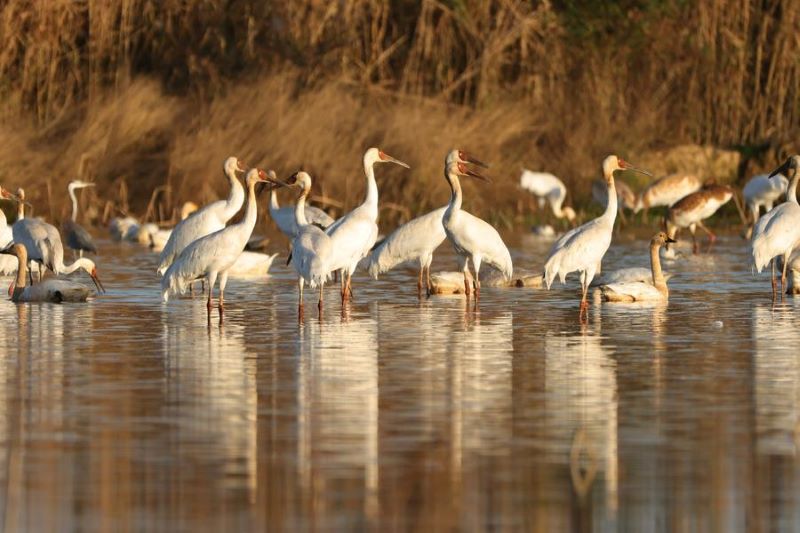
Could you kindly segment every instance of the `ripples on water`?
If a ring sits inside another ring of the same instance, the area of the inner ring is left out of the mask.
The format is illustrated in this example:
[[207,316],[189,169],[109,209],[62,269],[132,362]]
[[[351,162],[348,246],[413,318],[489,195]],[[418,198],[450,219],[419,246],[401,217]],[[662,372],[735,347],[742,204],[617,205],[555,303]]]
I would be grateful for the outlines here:
[[[277,260],[273,278],[229,282],[225,323],[207,323],[204,299],[177,299],[166,306],[159,302],[154,257],[133,246],[103,243],[100,266],[109,294],[87,305],[0,305],[4,327],[0,332],[0,498],[4,530],[145,530],[192,531],[349,529],[400,530],[508,529],[513,530],[799,530],[800,471],[797,463],[800,323],[795,298],[772,306],[767,277],[751,277],[743,240],[724,239],[711,254],[664,265],[674,276],[669,305],[593,304],[587,326],[577,323],[577,281],[551,291],[485,288],[478,311],[457,296],[417,301],[414,273],[398,271],[374,283],[361,274],[354,282],[356,301],[343,316],[332,288],[321,321],[309,304],[303,325],[297,325],[295,285],[290,271]],[[647,264],[646,243],[617,239],[604,264],[605,269]],[[517,266],[541,265],[549,244],[522,237],[513,250]],[[433,268],[453,268],[445,245]]]

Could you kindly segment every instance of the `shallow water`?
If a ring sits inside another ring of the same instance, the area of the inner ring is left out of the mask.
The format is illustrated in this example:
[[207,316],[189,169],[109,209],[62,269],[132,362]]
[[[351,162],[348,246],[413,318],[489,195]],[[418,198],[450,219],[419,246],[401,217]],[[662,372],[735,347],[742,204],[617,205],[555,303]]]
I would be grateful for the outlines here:
[[[229,282],[225,321],[220,326],[215,309],[209,324],[202,297],[160,303],[155,274],[156,258],[134,245],[102,242],[99,265],[108,294],[86,305],[20,305],[0,301],[0,480],[3,530],[143,530],[186,531],[371,529],[376,530],[629,530],[800,530],[799,408],[800,394],[800,298],[772,305],[768,278],[751,276],[743,240],[728,236],[707,254],[664,265],[672,273],[670,305],[592,304],[588,325],[578,324],[576,279],[552,290],[484,288],[477,311],[458,295],[417,301],[414,272],[397,271],[375,283],[362,275],[354,280],[355,302],[343,313],[332,288],[321,320],[309,290],[303,324],[297,324],[294,277],[279,259],[272,278]],[[603,268],[647,264],[646,243],[618,237]],[[540,267],[550,243],[523,236],[512,241],[516,267]],[[454,264],[444,245],[433,268],[451,269]]]

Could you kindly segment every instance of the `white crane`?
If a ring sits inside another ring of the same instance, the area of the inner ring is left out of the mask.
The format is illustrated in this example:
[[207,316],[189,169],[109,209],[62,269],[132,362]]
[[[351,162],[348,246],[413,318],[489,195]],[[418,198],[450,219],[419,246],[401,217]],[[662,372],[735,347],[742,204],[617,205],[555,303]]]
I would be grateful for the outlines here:
[[167,302],[171,293],[184,293],[195,280],[203,279],[208,282],[209,290],[207,304],[208,312],[211,310],[213,288],[219,276],[219,290],[218,307],[221,313],[224,308],[224,292],[230,270],[244,249],[247,242],[251,235],[257,219],[257,206],[254,189],[257,183],[270,181],[268,175],[262,170],[255,168],[248,171],[246,178],[247,190],[247,202],[243,219],[239,222],[197,239],[184,248],[165,273],[161,281],[162,299]]
[[763,207],[765,213],[770,211],[773,207],[775,203],[781,196],[786,194],[788,186],[788,179],[784,176],[780,174],[771,179],[765,174],[753,176],[745,185],[743,189],[743,195],[747,213],[751,218],[748,230],[748,238],[752,235],[753,227],[760,217],[761,208]]
[[571,207],[562,207],[564,201],[566,197],[567,191],[566,187],[562,181],[553,174],[544,172],[535,172],[527,169],[523,169],[520,179],[520,186],[537,197],[538,204],[541,209],[544,205],[546,200],[549,204],[553,213],[558,219],[566,218],[569,222],[573,222],[577,216]]
[[306,217],[305,201],[309,194],[312,184],[311,177],[303,170],[292,175],[287,184],[302,189],[295,208],[295,221],[298,231],[292,242],[291,264],[298,274],[298,314],[302,318],[304,305],[303,300],[304,283],[308,283],[312,288],[319,287],[318,311],[322,313],[324,285],[332,272],[331,261],[333,257],[333,239],[327,233],[317,226],[309,222]]
[[650,240],[651,279],[644,281],[636,281],[612,283],[601,286],[602,295],[606,301],[617,302],[659,301],[668,299],[669,293],[665,277],[661,269],[659,250],[664,245],[675,241],[664,232],[659,232]]
[[[290,240],[295,238],[298,232],[298,228],[295,217],[295,207],[289,206],[281,208],[278,203],[276,189],[270,190],[270,200],[269,209],[271,217],[275,222],[278,227]],[[319,227],[324,230],[334,223],[334,219],[321,209],[313,206],[305,205],[305,216],[308,222]],[[275,176],[273,171],[269,171],[271,176]]]
[[480,281],[479,274],[482,261],[487,263],[501,272],[506,279],[510,278],[514,272],[510,253],[496,229],[481,219],[461,209],[462,203],[462,192],[459,176],[468,176],[489,182],[488,178],[466,166],[467,161],[484,168],[488,168],[485,164],[471,157],[463,160],[459,157],[452,161],[448,154],[444,175],[451,189],[451,198],[443,217],[443,225],[447,237],[460,257],[460,270],[464,273],[465,295],[470,296],[470,280],[469,263],[471,259],[474,276],[473,283],[476,301],[480,295]]
[[[432,289],[430,267],[433,257],[433,253],[447,237],[442,220],[448,205],[446,205],[413,219],[399,227],[381,243],[373,249],[370,254],[367,268],[373,278],[377,279],[379,275],[388,271],[401,264],[416,261],[419,265],[419,272],[417,286],[419,296],[424,282],[427,294],[430,295]],[[455,161],[482,164],[462,151],[452,150],[446,158],[446,166]]]
[[98,278],[95,262],[87,258],[79,258],[67,266],[64,262],[64,251],[60,235],[57,228],[38,219],[24,219],[23,196],[19,200],[21,220],[16,221],[12,226],[13,242],[25,245],[29,263],[34,261],[39,264],[39,281],[42,281],[42,267],[49,269],[56,275],[69,274],[82,268],[89,274],[99,291],[105,292]]
[[566,233],[553,245],[545,266],[545,283],[549,290],[557,275],[564,284],[567,274],[578,270],[581,274],[582,296],[580,306],[580,316],[588,315],[587,290],[611,242],[614,222],[617,214],[617,198],[613,173],[618,170],[631,170],[650,175],[645,171],[638,169],[614,155],[609,155],[603,162],[602,166],[604,177],[608,187],[609,199],[604,214]]
[[71,218],[66,221],[63,225],[63,229],[65,236],[65,241],[68,247],[78,254],[79,257],[83,257],[84,252],[97,253],[97,248],[90,233],[77,223],[78,207],[78,202],[75,193],[75,189],[90,187],[94,186],[94,183],[77,180],[72,180],[68,186],[68,191],[72,204],[72,211]]
[[230,184],[230,192],[227,199],[213,202],[205,206],[177,224],[170,235],[166,245],[161,252],[158,273],[162,276],[188,245],[196,240],[225,228],[225,224],[240,210],[244,201],[244,190],[236,175],[237,171],[244,171],[244,164],[235,157],[230,157],[225,160],[223,167],[224,173]]
[[[15,282],[8,288],[12,301],[16,303],[23,302],[49,302],[53,303],[72,302],[85,302],[89,296],[94,294],[91,289],[79,283],[67,280],[50,278],[32,286],[26,286],[28,256],[25,246],[20,243],[15,243],[8,249],[0,252],[15,257],[17,261],[17,273]],[[97,286],[100,281],[93,278]]]
[[800,244],[800,205],[797,198],[797,189],[800,178],[798,171],[800,164],[800,155],[793,155],[782,165],[770,174],[771,179],[780,173],[786,175],[790,180],[785,202],[776,207],[761,217],[755,225],[751,241],[752,253],[755,266],[759,273],[768,263],[772,262],[772,279],[773,297],[776,289],[775,272],[775,258],[783,257],[783,264],[781,282],[782,293],[786,286],[786,271],[792,251]]
[[[8,225],[5,213],[0,208],[0,249],[5,249],[13,240],[13,235],[11,226]],[[0,198],[20,202],[19,198],[0,186]]]
[[366,178],[367,191],[364,202],[353,210],[334,222],[326,231],[333,241],[333,254],[331,260],[331,270],[340,270],[341,278],[341,296],[343,302],[352,295],[351,282],[351,277],[361,259],[369,254],[377,239],[378,233],[377,219],[378,215],[378,188],[375,180],[374,167],[375,163],[394,163],[406,168],[410,168],[407,164],[393,158],[377,148],[369,148],[363,156],[363,165]]

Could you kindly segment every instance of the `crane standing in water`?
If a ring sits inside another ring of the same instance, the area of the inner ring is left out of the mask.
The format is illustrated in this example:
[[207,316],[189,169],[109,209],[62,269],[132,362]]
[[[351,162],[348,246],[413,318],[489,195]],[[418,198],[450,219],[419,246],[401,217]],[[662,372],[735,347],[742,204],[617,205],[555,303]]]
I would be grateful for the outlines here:
[[68,191],[72,204],[72,211],[71,218],[64,223],[62,228],[64,232],[67,246],[81,258],[84,252],[97,253],[97,248],[90,233],[77,223],[78,209],[78,202],[75,193],[75,189],[90,187],[94,186],[94,183],[77,180],[72,180],[68,186]]
[[343,303],[352,295],[351,282],[351,277],[361,259],[370,253],[377,239],[378,233],[377,219],[378,215],[378,190],[374,172],[374,165],[378,163],[394,163],[406,168],[410,168],[407,164],[392,157],[377,148],[369,148],[363,156],[363,165],[366,178],[367,191],[364,202],[353,210],[335,221],[326,231],[333,241],[333,251],[331,259],[331,269],[340,271],[341,279],[341,297]]
[[761,217],[755,225],[751,241],[752,255],[756,269],[759,273],[768,263],[772,262],[772,281],[773,299],[776,291],[775,268],[775,259],[779,257],[783,258],[783,264],[781,280],[781,291],[782,295],[786,285],[786,275],[789,259],[793,251],[800,243],[800,205],[797,198],[797,189],[800,176],[798,169],[800,165],[800,155],[792,155],[782,165],[770,174],[770,179],[780,174],[786,175],[790,180],[785,202],[776,207]]
[[254,168],[248,171],[246,179],[247,187],[247,203],[243,220],[195,240],[184,249],[167,270],[161,281],[162,299],[167,302],[171,293],[184,293],[193,281],[204,278],[208,283],[209,290],[207,304],[208,311],[211,311],[213,288],[219,276],[219,290],[218,307],[221,314],[224,309],[224,293],[229,272],[244,249],[251,235],[257,219],[257,206],[254,189],[257,183],[270,181],[264,170]]
[[[388,271],[400,264],[415,261],[419,264],[419,272],[417,286],[418,296],[421,296],[423,283],[426,287],[426,292],[429,296],[432,290],[430,268],[434,252],[447,237],[443,224],[443,217],[450,204],[448,204],[411,220],[399,227],[371,252],[368,265],[368,269],[373,278],[377,279],[378,275]],[[452,150],[446,158],[446,168],[454,161],[468,163],[484,166],[480,161],[459,150]]]
[[464,273],[465,295],[470,296],[470,279],[469,264],[471,260],[474,276],[472,282],[475,292],[475,301],[479,299],[481,286],[479,275],[481,265],[484,261],[500,271],[506,280],[513,275],[513,267],[510,253],[496,229],[486,222],[468,212],[461,209],[463,197],[459,176],[469,176],[488,182],[488,178],[466,166],[466,160],[480,167],[488,168],[484,163],[470,157],[451,159],[447,156],[444,176],[451,188],[451,198],[443,217],[443,226],[448,239],[461,259],[461,269]]
[[631,170],[649,175],[648,172],[638,169],[614,155],[609,155],[603,162],[602,169],[608,189],[608,201],[604,214],[566,233],[554,245],[545,264],[545,283],[549,290],[557,275],[564,284],[567,274],[579,270],[582,290],[580,309],[580,317],[588,316],[587,290],[611,242],[614,222],[617,214],[618,205],[613,173],[618,170]]

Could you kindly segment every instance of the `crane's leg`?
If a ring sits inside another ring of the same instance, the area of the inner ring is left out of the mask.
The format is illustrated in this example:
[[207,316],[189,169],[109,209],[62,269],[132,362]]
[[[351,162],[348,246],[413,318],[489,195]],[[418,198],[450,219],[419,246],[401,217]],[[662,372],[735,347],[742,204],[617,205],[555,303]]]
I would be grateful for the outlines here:
[[224,313],[224,292],[227,282],[228,275],[227,271],[220,275],[219,285],[218,308],[220,313]]
[[789,257],[791,252],[784,254],[783,259],[783,264],[781,280],[781,299],[783,300],[784,295],[786,287],[787,278],[786,271],[787,273],[787,268],[789,261]]
[[580,278],[582,294],[581,298],[579,314],[579,319],[583,320],[584,316],[584,312],[588,317],[588,311],[587,292],[588,290],[587,275],[586,271],[582,271]]
[[773,300],[777,299],[776,298],[777,286],[776,275],[776,271],[775,258],[773,258],[770,263],[771,263],[771,273],[772,273],[771,277],[772,295]]
[[417,290],[418,299],[421,298],[421,295],[423,283],[424,264],[423,262],[420,266],[418,275]]
[[303,294],[304,284],[304,280],[302,276],[298,276],[298,292],[299,296],[298,305],[298,318],[301,322],[303,320],[304,308]]
[[696,224],[708,235],[709,241],[709,250],[711,246],[714,242],[715,242],[717,238],[715,234],[708,228],[705,225],[702,221],[701,221]]
[[462,260],[462,264],[461,267],[463,272],[464,278],[465,294],[468,299],[471,293],[470,280],[470,275],[468,267],[468,258],[464,257]]
[[207,307],[208,313],[212,312],[211,311],[212,303],[213,287],[216,283],[217,273],[212,271],[207,276],[209,288],[208,292]]
[[427,296],[430,296],[432,292],[432,282],[430,272],[430,267],[432,260],[432,255],[428,257],[425,265],[426,275],[426,290]]
[[83,249],[79,249],[78,252],[79,258],[83,258]]
[[323,300],[324,286],[324,282],[320,284],[319,289],[318,311],[318,314],[320,319],[322,318],[323,308]]
[[699,250],[699,249],[696,238],[696,228],[693,224],[689,228],[690,232],[692,236],[692,246],[693,254],[698,254]]
[[346,271],[343,269],[341,269],[336,272],[339,274],[340,282],[340,287],[341,299],[343,303],[346,299],[347,295],[347,286]]
[[480,285],[479,272],[482,258],[479,256],[473,256],[472,261],[474,273],[474,279],[475,297],[476,303],[480,296]]

